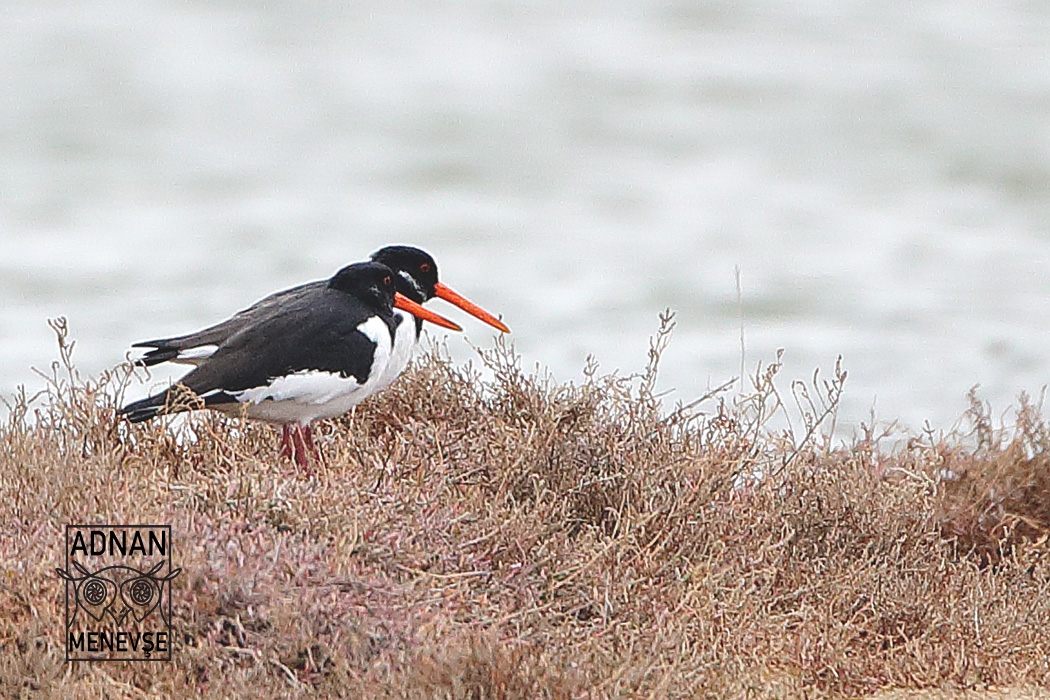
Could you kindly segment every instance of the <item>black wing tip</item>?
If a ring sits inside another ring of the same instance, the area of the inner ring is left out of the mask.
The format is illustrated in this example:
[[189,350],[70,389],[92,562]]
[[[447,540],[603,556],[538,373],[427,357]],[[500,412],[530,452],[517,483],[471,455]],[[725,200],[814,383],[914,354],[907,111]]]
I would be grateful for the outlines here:
[[129,410],[126,408],[121,410],[121,413],[129,423],[139,423],[148,421],[160,415],[161,411],[159,408],[147,408],[133,409]]
[[123,416],[131,423],[137,423],[149,420],[163,413],[166,401],[166,393],[165,393],[128,404],[119,410],[119,414]]
[[175,349],[161,348],[157,348],[146,353],[143,357],[136,360],[136,365],[148,367],[175,359],[179,356],[179,351]]
[[150,348],[142,357],[133,360],[134,366],[148,367],[168,361],[172,360],[178,357],[180,350],[177,348],[169,346],[165,340],[156,340],[138,342],[131,345],[132,348]]
[[153,396],[130,403],[119,409],[118,413],[131,423],[144,422],[159,416],[195,410],[226,403],[236,403],[238,399],[224,391],[217,391],[209,393],[206,397],[199,397],[187,388],[180,384]]
[[148,421],[160,415],[160,410],[155,408],[153,409],[144,409],[133,411],[121,412],[129,423],[139,423]]

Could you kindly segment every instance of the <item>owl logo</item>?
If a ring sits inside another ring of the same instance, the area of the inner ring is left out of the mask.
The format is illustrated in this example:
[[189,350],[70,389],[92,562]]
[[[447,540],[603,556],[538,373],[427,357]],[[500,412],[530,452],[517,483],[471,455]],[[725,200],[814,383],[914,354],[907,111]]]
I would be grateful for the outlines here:
[[123,626],[126,618],[130,615],[140,623],[154,611],[158,609],[165,626],[170,626],[164,607],[159,605],[166,592],[170,595],[170,582],[180,574],[182,568],[177,568],[164,575],[159,574],[165,562],[159,562],[146,572],[122,565],[112,565],[92,573],[74,559],[72,564],[80,574],[75,576],[63,569],[55,568],[58,575],[74,587],[76,606],[67,623],[67,628],[72,629],[80,610],[97,622],[102,622],[108,615],[119,629]]

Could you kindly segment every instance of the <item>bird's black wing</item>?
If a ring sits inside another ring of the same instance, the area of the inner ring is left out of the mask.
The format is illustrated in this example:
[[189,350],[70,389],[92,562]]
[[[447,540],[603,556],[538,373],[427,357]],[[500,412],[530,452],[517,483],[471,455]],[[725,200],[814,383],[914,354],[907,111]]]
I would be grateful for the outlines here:
[[208,355],[194,355],[193,349],[208,346],[220,346],[240,331],[279,313],[290,305],[295,304],[305,297],[315,296],[327,286],[327,280],[308,283],[273,293],[221,322],[201,330],[184,335],[134,343],[132,347],[150,348],[138,362],[143,365],[150,366],[168,361],[198,364]]
[[300,297],[258,323],[249,326],[232,336],[209,358],[183,378],[180,382],[200,396],[215,391],[235,392],[266,385],[274,378],[307,371],[326,372],[356,379],[359,384],[364,384],[368,377],[376,349],[376,343],[357,327],[373,314],[353,298],[331,289],[326,289],[320,294],[307,298]]

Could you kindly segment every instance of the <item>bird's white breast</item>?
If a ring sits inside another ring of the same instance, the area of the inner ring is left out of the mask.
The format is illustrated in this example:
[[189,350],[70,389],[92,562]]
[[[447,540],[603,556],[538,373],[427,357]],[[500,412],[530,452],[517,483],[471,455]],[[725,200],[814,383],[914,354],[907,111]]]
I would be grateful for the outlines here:
[[395,308],[394,314],[400,317],[400,322],[396,327],[391,355],[384,372],[379,381],[379,390],[383,390],[392,384],[406,368],[410,361],[418,338],[416,331],[415,317],[407,312]]

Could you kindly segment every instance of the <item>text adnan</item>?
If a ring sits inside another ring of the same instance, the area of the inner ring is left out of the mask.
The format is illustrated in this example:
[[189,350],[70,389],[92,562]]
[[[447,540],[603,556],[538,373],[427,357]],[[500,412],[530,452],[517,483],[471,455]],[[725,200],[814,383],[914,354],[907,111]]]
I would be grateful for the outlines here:
[[125,556],[137,554],[145,556],[167,556],[167,533],[165,529],[157,531],[149,530],[145,538],[140,530],[136,529],[131,535],[130,540],[128,531],[114,531],[90,530],[86,541],[83,530],[77,530],[69,553],[75,556],[78,552],[85,556],[100,556],[104,554]]

